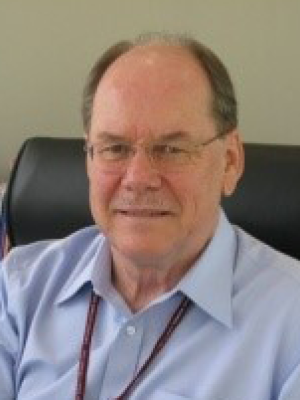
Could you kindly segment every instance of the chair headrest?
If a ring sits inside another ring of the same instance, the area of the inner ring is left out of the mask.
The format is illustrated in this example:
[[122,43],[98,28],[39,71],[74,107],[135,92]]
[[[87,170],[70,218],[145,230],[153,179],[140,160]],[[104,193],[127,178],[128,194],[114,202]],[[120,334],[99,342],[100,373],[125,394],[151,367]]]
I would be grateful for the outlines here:
[[[85,169],[85,156],[83,150],[83,140],[70,138],[66,139],[37,137],[26,141],[20,151],[11,176],[6,195],[7,220],[8,234],[12,246],[29,243],[37,240],[63,237],[82,227],[93,224],[88,201],[88,184]],[[246,170],[236,192],[232,197],[224,199],[222,204],[230,220],[255,236],[274,247],[300,260],[300,146],[293,146],[262,144],[245,144]]]
[[39,240],[53,238],[61,238],[85,226],[93,224],[88,201],[88,184],[85,169],[85,157],[83,149],[84,139],[70,139],[35,137],[27,140],[23,145],[17,157],[7,189],[6,197],[7,229],[9,240],[12,246],[24,244]]

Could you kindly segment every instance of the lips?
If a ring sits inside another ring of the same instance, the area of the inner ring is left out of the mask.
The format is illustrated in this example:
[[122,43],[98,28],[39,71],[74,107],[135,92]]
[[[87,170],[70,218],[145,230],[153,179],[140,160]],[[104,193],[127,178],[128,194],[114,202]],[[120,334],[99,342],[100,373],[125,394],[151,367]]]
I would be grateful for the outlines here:
[[170,212],[162,210],[142,209],[119,209],[121,210],[116,210],[116,212],[125,216],[131,217],[148,218],[162,217],[170,215]]

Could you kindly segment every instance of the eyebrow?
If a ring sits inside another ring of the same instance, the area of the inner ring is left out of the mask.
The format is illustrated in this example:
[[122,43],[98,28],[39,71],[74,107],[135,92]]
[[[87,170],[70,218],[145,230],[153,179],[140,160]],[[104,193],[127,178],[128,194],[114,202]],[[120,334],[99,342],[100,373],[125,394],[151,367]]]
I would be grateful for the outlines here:
[[183,140],[190,139],[191,136],[188,132],[184,131],[176,131],[171,133],[163,134],[160,138],[160,140],[164,141],[168,141]]
[[[190,139],[191,135],[186,131],[173,131],[175,132],[166,133],[161,135],[157,140],[165,142],[169,141],[182,140]],[[98,141],[100,139],[105,141],[114,142],[125,141],[129,141],[131,140],[123,135],[122,135],[110,132],[104,131],[97,133],[97,137]]]
[[119,135],[117,134],[104,131],[102,132],[100,132],[96,135],[98,140],[100,140],[100,139],[105,141],[112,142],[126,141],[127,140],[123,135]]

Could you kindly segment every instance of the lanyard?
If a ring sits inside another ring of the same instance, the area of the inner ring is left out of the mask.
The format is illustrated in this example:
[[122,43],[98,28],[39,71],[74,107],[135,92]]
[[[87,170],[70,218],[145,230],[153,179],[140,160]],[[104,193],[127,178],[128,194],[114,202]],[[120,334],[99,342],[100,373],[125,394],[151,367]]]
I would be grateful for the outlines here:
[[[126,400],[142,376],[159,353],[164,347],[170,338],[172,334],[183,318],[192,304],[191,300],[185,296],[171,317],[164,331],[157,341],[148,358],[135,376],[124,390],[115,400]],[[96,318],[100,297],[92,291],[92,294],[86,320],[85,332],[81,348],[81,353],[79,363],[79,367],[77,380],[75,400],[84,400],[86,381],[92,337],[95,324]]]

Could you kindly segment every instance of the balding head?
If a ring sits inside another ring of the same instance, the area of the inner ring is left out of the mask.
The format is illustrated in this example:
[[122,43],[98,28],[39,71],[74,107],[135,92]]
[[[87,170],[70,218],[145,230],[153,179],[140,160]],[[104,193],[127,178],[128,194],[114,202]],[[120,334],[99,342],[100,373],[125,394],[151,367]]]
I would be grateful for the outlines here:
[[[109,70],[111,72],[121,59],[124,64],[124,79],[129,79],[130,75],[133,76],[133,71],[126,70],[126,62],[134,55],[137,61],[148,63],[149,72],[153,68],[157,68],[159,63],[154,63],[159,53],[158,49],[166,51],[166,57],[172,53],[174,54],[169,60],[169,73],[180,67],[178,61],[181,63],[183,55],[186,54],[185,62],[190,65],[193,61],[195,68],[201,69],[201,73],[206,75],[211,91],[211,111],[219,133],[227,133],[237,127],[237,106],[233,87],[229,76],[226,69],[217,56],[206,47],[193,39],[180,36],[168,35],[149,35],[141,37],[131,42],[120,42],[108,49],[95,64],[91,71],[84,91],[82,107],[82,113],[85,132],[89,133],[90,130],[92,107],[96,91],[100,81]],[[161,83],[163,83],[163,77],[161,77]],[[128,74],[126,78],[125,73]]]

